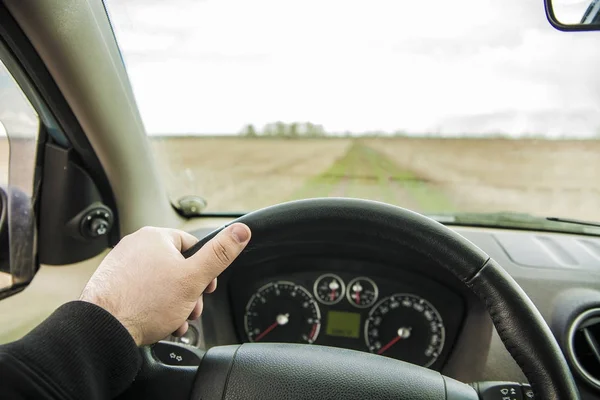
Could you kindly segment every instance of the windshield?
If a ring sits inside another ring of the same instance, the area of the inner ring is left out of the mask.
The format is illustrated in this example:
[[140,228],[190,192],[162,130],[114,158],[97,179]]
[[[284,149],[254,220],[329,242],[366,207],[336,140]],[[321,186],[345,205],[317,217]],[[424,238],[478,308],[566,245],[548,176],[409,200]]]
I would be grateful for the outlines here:
[[[429,214],[512,212],[600,221],[600,51],[600,35],[592,33],[565,34],[552,29],[545,17],[542,0],[441,0],[419,1],[377,0],[139,0],[105,1],[148,134],[174,204],[184,195],[198,195],[207,200],[206,212],[243,212],[289,200],[322,196],[356,197],[382,201]],[[585,10],[589,1],[580,1],[577,10]]]

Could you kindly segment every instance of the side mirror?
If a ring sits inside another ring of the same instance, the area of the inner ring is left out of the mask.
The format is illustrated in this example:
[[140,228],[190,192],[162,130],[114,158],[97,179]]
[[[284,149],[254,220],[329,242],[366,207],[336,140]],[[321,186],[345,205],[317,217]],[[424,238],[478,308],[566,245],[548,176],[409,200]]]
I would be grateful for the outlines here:
[[600,30],[600,0],[545,0],[546,15],[552,26],[561,31],[589,31]]
[[35,217],[31,200],[25,193],[15,187],[0,187],[0,299],[7,297],[23,289],[33,278],[37,269],[35,249],[35,239],[36,235],[35,224]]
[[38,269],[37,246],[37,207],[41,185],[42,159],[39,155],[39,149],[43,142],[38,141],[40,134],[44,129],[40,122],[40,117],[30,101],[28,96],[30,85],[19,65],[2,43],[0,43],[0,219],[0,300],[21,291],[31,282]]

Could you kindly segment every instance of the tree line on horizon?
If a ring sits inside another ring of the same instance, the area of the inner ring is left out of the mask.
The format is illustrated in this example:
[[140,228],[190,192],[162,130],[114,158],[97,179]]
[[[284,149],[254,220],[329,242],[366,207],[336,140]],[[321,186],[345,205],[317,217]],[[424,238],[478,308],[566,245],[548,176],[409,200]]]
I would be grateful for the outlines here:
[[327,136],[327,133],[322,125],[310,123],[311,122],[300,122],[286,123],[279,121],[267,124],[259,131],[253,124],[248,124],[241,130],[240,135],[247,137],[256,137],[260,136],[271,137],[285,137],[289,138],[308,137],[322,137]]
[[277,122],[269,123],[259,130],[252,124],[245,125],[239,133],[239,136],[250,138],[268,137],[287,138],[312,138],[341,137],[402,137],[425,138],[453,138],[476,139],[480,138],[493,139],[491,138],[515,140],[521,139],[562,140],[596,140],[600,139],[600,127],[596,136],[588,137],[580,137],[568,135],[563,135],[556,137],[549,137],[545,135],[533,133],[517,135],[511,135],[499,132],[494,134],[490,133],[480,136],[467,134],[459,135],[440,135],[439,132],[434,132],[415,134],[411,134],[403,130],[398,130],[394,132],[377,131],[361,132],[351,132],[349,131],[338,133],[327,132],[323,125],[309,122],[298,122],[286,123],[278,120]]
[[285,123],[281,121],[269,123],[259,130],[252,124],[245,125],[239,133],[240,136],[247,137],[270,137],[293,138],[310,138],[333,137],[338,137],[369,136],[373,137],[386,136],[410,136],[404,131],[397,131],[392,133],[381,131],[364,132],[358,133],[349,131],[338,133],[327,132],[323,125],[309,122],[299,122]]

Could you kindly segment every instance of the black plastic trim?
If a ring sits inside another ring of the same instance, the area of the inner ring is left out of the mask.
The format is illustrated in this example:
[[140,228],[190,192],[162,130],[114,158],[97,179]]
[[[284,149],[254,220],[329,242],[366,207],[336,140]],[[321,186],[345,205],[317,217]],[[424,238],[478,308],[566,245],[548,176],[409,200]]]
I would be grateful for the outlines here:
[[91,207],[98,208],[104,206],[99,192],[94,183],[85,170],[79,167],[72,157],[73,150],[63,149],[56,145],[46,144],[43,183],[40,208],[39,251],[39,259],[41,263],[52,265],[59,265],[75,263],[92,257],[100,253],[109,246],[108,235],[100,236],[96,238],[88,238],[82,235],[79,228],[81,221]]

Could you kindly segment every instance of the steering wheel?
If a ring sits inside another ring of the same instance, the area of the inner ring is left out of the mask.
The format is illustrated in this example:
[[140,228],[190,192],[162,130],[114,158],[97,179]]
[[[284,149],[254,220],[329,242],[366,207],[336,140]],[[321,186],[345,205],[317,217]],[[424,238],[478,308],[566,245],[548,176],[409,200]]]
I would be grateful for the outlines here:
[[[247,224],[252,229],[252,239],[236,263],[263,251],[275,257],[289,245],[296,247],[316,243],[370,244],[372,248],[409,249],[426,257],[439,267],[450,271],[483,301],[502,341],[531,384],[536,399],[551,400],[579,399],[579,394],[572,375],[557,342],[538,310],[520,287],[503,268],[480,249],[457,233],[425,216],[397,207],[381,203],[355,199],[326,198],[296,201],[265,208],[248,214],[234,221]],[[156,361],[148,349],[143,349],[144,365],[134,385],[147,396],[170,387],[170,394],[181,393],[182,398],[197,400],[226,399],[393,399],[438,400],[479,399],[472,387],[425,368],[384,357],[350,350],[310,345],[248,344],[214,347],[204,354],[199,367],[170,367]],[[193,254],[219,231],[214,231],[186,252],[185,257]]]

